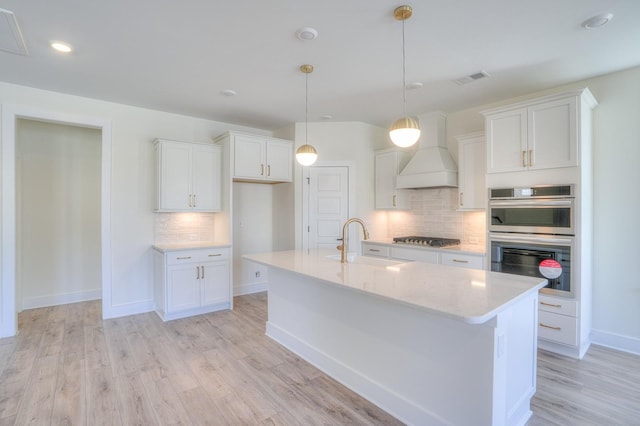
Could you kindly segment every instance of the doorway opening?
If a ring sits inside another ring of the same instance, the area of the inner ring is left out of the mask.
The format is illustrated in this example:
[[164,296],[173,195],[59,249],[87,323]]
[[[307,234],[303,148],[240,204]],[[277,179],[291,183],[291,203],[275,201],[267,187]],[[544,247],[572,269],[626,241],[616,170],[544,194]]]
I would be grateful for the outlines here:
[[[21,106],[3,105],[2,118],[2,267],[0,286],[0,337],[12,336],[18,332],[17,314],[21,309],[102,298],[102,318],[111,318],[110,188],[111,172],[111,123],[107,120],[43,111]],[[69,155],[80,157],[69,162]],[[42,283],[44,272],[49,283]],[[78,182],[78,176],[85,180],[91,182]],[[47,168],[52,174],[46,176]]]
[[18,312],[29,309],[97,299],[101,298],[100,267],[100,189],[101,133],[99,129],[66,125],[21,118],[16,121],[16,296]]

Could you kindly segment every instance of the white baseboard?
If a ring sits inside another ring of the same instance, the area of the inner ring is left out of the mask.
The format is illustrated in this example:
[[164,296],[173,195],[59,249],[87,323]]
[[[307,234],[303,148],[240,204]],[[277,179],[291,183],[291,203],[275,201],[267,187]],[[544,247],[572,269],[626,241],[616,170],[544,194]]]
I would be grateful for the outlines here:
[[624,336],[602,331],[592,330],[591,335],[592,343],[598,345],[603,346],[622,351],[640,355],[640,339]]
[[267,285],[266,281],[261,283],[242,284],[239,286],[234,286],[233,290],[234,296],[238,296],[266,291],[267,289]]
[[[148,300],[144,301],[136,302],[120,305],[111,306],[109,318],[114,318],[144,313],[155,311],[155,302],[152,300]],[[107,317],[102,319],[108,319]]]
[[27,298],[23,298],[22,303],[22,308],[23,310],[74,303],[101,299],[102,295],[102,289],[94,289],[92,290],[86,290],[82,291],[50,295]]

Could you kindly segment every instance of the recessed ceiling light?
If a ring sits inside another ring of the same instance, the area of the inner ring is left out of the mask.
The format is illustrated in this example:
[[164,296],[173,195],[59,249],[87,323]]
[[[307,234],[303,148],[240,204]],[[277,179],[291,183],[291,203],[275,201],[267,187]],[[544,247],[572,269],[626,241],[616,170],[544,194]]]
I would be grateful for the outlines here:
[[595,29],[601,27],[605,25],[613,18],[613,14],[609,13],[601,14],[594,16],[583,22],[582,26],[587,29]]
[[222,90],[220,93],[224,96],[228,97],[232,97],[236,95],[237,93],[236,91],[229,89],[225,89],[227,90]]
[[421,82],[409,82],[411,83],[407,83],[406,88],[409,90],[421,89],[423,87],[423,83]]
[[302,40],[311,40],[315,39],[318,35],[318,31],[313,28],[309,27],[305,27],[300,29],[296,32],[297,39],[298,38]]
[[67,43],[61,41],[53,40],[51,41],[50,42],[50,46],[54,49],[59,52],[65,53],[69,53],[73,50],[71,46]]

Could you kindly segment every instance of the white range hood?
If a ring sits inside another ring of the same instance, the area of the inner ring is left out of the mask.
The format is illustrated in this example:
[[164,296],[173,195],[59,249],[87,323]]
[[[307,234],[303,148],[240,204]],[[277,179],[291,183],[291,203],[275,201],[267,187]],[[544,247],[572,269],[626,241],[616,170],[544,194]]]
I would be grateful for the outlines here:
[[420,117],[420,124],[422,132],[418,148],[408,163],[396,178],[396,189],[413,189],[447,187],[457,187],[457,166],[448,152],[446,141],[446,116],[440,112],[436,112]]

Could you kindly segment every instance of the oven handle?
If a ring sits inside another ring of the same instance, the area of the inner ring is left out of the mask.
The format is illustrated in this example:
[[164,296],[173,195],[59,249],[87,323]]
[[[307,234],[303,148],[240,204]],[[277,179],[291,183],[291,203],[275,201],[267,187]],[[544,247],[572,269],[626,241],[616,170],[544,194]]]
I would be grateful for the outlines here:
[[541,251],[532,252],[528,250],[508,248],[504,248],[503,250],[503,254],[519,254],[525,256],[535,256],[547,259],[553,259],[553,254],[548,252],[539,252]]
[[571,206],[573,202],[573,199],[547,200],[527,200],[519,199],[517,200],[492,200],[489,202],[490,206],[519,208],[517,207],[528,207],[532,206],[539,207],[544,207]]
[[521,235],[517,235],[498,233],[490,233],[489,236],[490,240],[501,241],[516,242],[520,242],[547,243],[570,245],[574,242],[572,237],[563,237],[539,236]]

